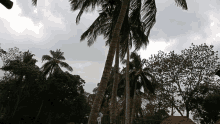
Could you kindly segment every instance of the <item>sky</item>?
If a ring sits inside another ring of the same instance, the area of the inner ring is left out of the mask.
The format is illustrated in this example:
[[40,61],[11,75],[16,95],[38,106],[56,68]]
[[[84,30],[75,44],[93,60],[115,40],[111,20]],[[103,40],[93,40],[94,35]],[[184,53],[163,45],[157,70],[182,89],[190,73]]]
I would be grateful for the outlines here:
[[[71,11],[70,3],[66,0],[50,0],[38,1],[38,6],[34,7],[31,0],[25,0],[19,1],[11,0],[14,4],[11,10],[6,9],[4,6],[0,5],[0,38],[1,48],[7,51],[10,48],[18,47],[20,51],[24,52],[28,50],[35,54],[34,58],[38,60],[37,64],[40,68],[44,64],[41,60],[43,55],[50,55],[50,50],[56,51],[56,49],[60,49],[64,54],[65,60],[73,69],[72,74],[81,76],[80,77],[86,81],[84,88],[86,92],[92,93],[93,88],[95,88],[100,81],[106,60],[109,47],[105,45],[105,40],[103,36],[99,36],[94,44],[90,47],[87,46],[87,39],[81,42],[80,41],[80,37],[83,32],[87,30],[87,29],[98,16],[97,9],[92,12],[84,13],[82,16],[78,25],[76,23],[76,17],[79,11]],[[174,0],[157,0],[156,3],[157,9],[156,22],[151,31],[149,39],[149,45],[138,52],[143,60],[144,58],[148,59],[153,54],[157,54],[159,50],[166,52],[174,51],[179,54],[186,48],[188,49],[191,45],[191,43],[198,45],[206,43],[208,45],[214,45],[213,51],[217,51],[220,47],[220,34],[218,26],[220,25],[220,15],[219,11],[220,5],[220,0],[207,0],[203,1],[199,0],[187,0],[188,10],[184,10],[176,5]],[[4,72],[0,71],[0,76],[3,76]],[[176,112],[174,115],[178,116],[181,115]],[[0,67],[4,64],[0,61]],[[135,50],[133,47],[131,51]],[[190,118],[192,119],[191,113]]]

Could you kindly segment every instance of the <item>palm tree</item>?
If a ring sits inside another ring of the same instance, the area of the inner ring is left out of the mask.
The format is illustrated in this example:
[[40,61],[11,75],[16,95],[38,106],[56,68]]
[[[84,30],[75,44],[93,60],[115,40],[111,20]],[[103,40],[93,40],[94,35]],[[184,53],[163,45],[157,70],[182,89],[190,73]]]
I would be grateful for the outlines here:
[[[117,22],[113,31],[113,36],[111,44],[110,43],[109,53],[108,53],[104,69],[100,84],[96,98],[94,102],[95,102],[90,115],[89,120],[89,124],[92,123],[92,124],[96,122],[96,120],[102,99],[105,92],[107,83],[109,78],[110,72],[112,65],[113,60],[116,47],[116,44],[119,38],[119,35],[125,15],[126,15],[127,8],[129,8],[128,3],[130,3],[130,0],[124,0],[122,4],[118,19],[117,18]],[[144,17],[142,18],[146,21],[144,21],[147,25],[148,30],[147,33],[148,33],[147,36],[149,36],[150,30],[155,22],[156,10],[155,0],[145,0],[145,2],[143,10],[145,13]],[[72,10],[75,11],[76,9],[80,9],[80,11],[78,15],[76,20],[80,21],[79,20],[82,14],[85,10],[92,5],[92,8],[94,11],[95,5],[100,5],[107,1],[105,0],[98,0],[90,1],[92,0],[87,0],[81,1],[83,0],[70,0],[72,6]],[[176,0],[177,5],[179,5],[183,7],[183,9],[187,9],[186,1],[184,0]],[[32,0],[34,5],[38,4],[37,3],[37,0]],[[131,0],[135,2],[138,1],[141,3],[141,0]]]
[[[125,21],[123,23],[121,33],[122,38],[120,39],[117,45],[116,55],[115,60],[115,68],[116,66],[115,73],[115,80],[113,86],[112,93],[112,97],[113,95],[111,102],[111,110],[110,123],[115,123],[115,117],[116,117],[114,113],[116,110],[115,111],[116,96],[117,90],[118,78],[117,73],[118,75],[119,58],[119,43],[120,41],[120,56],[122,60],[125,55],[126,51],[129,53],[128,48],[128,38],[130,31],[131,31],[133,35],[132,38],[133,41],[136,46],[136,50],[140,50],[140,46],[147,46],[148,42],[147,37],[144,33],[144,27],[143,23],[141,23],[138,17],[139,15],[140,17],[140,13],[138,10],[141,6],[137,6],[131,13],[131,17],[129,19],[128,14],[128,10],[127,12]],[[93,23],[89,28],[88,30],[83,33],[80,40],[84,40],[86,37],[90,37],[88,41],[88,46],[91,46],[94,42],[95,41],[98,34],[104,34],[105,38],[108,38],[107,42],[106,40],[106,45],[109,45],[112,37],[112,34],[114,26],[117,20],[121,4],[121,2],[119,1],[115,1],[114,3],[109,5],[109,3],[103,5],[102,7],[103,9],[99,16]],[[130,19],[132,23],[128,23]],[[111,6],[115,5],[115,8]],[[131,48],[131,43],[130,46]]]
[[[149,70],[146,66],[143,70],[143,67],[146,61],[145,59],[143,60],[142,61],[139,54],[138,56],[136,52],[132,52],[131,57],[132,61],[130,62],[129,63],[130,69],[129,76],[131,77],[130,81],[130,85],[131,91],[130,89],[131,94],[131,98],[133,98],[133,100],[132,105],[133,103],[131,118],[131,123],[133,123],[135,111],[135,104],[137,92],[137,89],[140,93],[140,89],[143,87],[145,92],[149,91],[149,93],[155,94],[155,90],[156,82],[154,77],[149,73]],[[125,61],[127,65],[127,60],[123,60],[122,63],[125,64]],[[151,81],[147,78],[150,77],[151,77]],[[123,83],[123,79],[122,81],[119,83]],[[127,88],[127,84],[126,83],[126,88]],[[126,69],[127,71],[127,66]],[[127,89],[126,90],[127,93]],[[139,80],[140,79],[142,80]]]
[[[60,67],[61,65],[61,67],[65,67],[67,70],[72,71],[73,71],[72,67],[67,64],[66,62],[62,62],[61,60],[65,60],[65,57],[63,56],[64,52],[61,52],[60,49],[55,51],[50,50],[51,56],[52,54],[52,57],[48,55],[43,55],[42,58],[42,63],[45,60],[49,61],[47,62],[43,65],[41,69],[42,69],[43,73],[43,77],[47,78],[45,77],[49,74],[49,76],[50,78],[52,74],[52,70],[53,72],[57,72],[59,73],[63,72]],[[48,115],[49,122],[47,123],[51,123],[51,111],[49,111],[49,117]],[[50,72],[50,75],[49,73]]]
[[[60,65],[62,67],[65,67],[67,70],[72,71],[73,71],[72,67],[67,64],[66,62],[62,62],[61,60],[65,60],[65,57],[63,56],[64,52],[62,52],[61,53],[60,49],[55,51],[55,52],[51,50],[50,51],[50,52],[52,56],[52,57],[48,55],[43,55],[42,58],[42,63],[45,60],[49,61],[47,62],[43,65],[41,69],[43,70],[45,78],[48,73],[50,77],[52,73],[53,70],[53,72],[56,71],[62,72],[61,68],[60,69]],[[49,73],[50,71],[50,75]]]

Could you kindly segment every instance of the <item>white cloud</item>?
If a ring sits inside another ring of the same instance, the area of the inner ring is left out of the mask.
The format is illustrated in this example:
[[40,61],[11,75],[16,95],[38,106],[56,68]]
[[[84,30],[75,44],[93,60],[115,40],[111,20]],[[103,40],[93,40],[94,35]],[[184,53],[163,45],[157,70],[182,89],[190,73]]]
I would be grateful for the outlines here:
[[141,56],[142,60],[144,58],[149,59],[147,58],[151,57],[151,53],[152,55],[154,54],[158,54],[158,51],[161,51],[159,50],[164,51],[170,44],[171,46],[172,42],[167,43],[163,41],[165,40],[162,39],[157,41],[152,41],[152,39],[149,43],[149,44],[146,49],[144,49],[142,48],[139,52]]
[[210,25],[210,26],[214,26],[215,23],[213,21]]
[[[13,9],[10,10],[10,12],[1,13],[0,17],[3,23],[4,27],[5,27],[2,32],[5,32],[5,28],[12,34],[14,34],[14,36],[31,35],[31,36],[39,38],[42,37],[43,33],[42,31],[43,27],[43,25],[42,23],[34,24],[32,20],[30,18],[26,17],[19,16],[21,15],[21,9],[16,5],[16,1],[14,1],[14,4]],[[5,11],[4,8],[1,7],[0,10],[1,12]]]

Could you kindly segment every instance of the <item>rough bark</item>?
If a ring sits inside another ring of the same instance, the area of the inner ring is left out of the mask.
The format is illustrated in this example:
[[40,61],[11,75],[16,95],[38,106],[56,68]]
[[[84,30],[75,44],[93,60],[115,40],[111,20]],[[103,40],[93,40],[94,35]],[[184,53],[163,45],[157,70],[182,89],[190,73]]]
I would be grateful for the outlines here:
[[116,104],[117,100],[116,99],[118,86],[119,76],[119,43],[118,41],[117,46],[115,60],[115,70],[113,71],[115,71],[114,75],[115,73],[114,77],[114,81],[112,89],[111,105],[110,106],[110,124],[116,124]]
[[128,7],[129,0],[123,0],[123,1],[119,16],[117,20],[117,22],[115,26],[113,34],[113,38],[110,44],[109,50],[103,73],[100,84],[98,88],[98,91],[93,105],[92,109],[90,113],[88,124],[96,124],[97,120],[98,113],[100,109],[102,100],[103,100],[104,94],[106,90],[107,85],[110,74],[110,71],[112,67],[112,64],[114,56],[116,46],[117,40],[118,42],[120,32],[124,19],[126,12],[126,11]]
[[125,124],[130,124],[130,94],[129,79],[129,48],[128,46],[127,52],[127,56],[126,71],[126,113],[125,120]]

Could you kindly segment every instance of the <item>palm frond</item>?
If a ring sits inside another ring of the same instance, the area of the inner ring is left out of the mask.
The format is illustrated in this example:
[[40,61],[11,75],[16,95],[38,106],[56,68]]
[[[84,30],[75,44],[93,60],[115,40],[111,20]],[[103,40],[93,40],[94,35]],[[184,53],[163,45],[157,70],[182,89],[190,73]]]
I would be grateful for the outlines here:
[[129,45],[131,46],[128,46],[128,42],[132,42],[131,41],[128,34],[126,36],[122,34],[120,41],[120,47],[119,54],[121,62],[124,58],[126,53],[127,53],[127,49],[132,47],[130,43]]
[[152,28],[156,21],[156,13],[157,11],[156,7],[155,0],[145,0],[142,10],[141,10],[144,14],[142,19],[144,22],[145,27],[145,31],[147,31],[146,37],[147,35],[147,41],[149,41],[148,39],[150,32],[151,28]]
[[65,57],[61,55],[57,56],[56,60],[58,61],[63,60],[65,60]]
[[178,7],[179,6],[183,8],[181,9],[187,10],[188,9],[187,6],[186,0],[175,0],[175,1]]
[[147,37],[144,33],[145,31],[144,27],[145,29],[143,22],[139,21],[141,20],[141,7],[142,3],[141,0],[134,0],[134,1],[131,6],[132,10],[130,14],[130,21],[131,25],[130,28],[131,28],[133,44],[135,45],[135,51],[140,49],[142,46],[145,47],[149,44],[148,43]]
[[153,77],[150,73],[146,72],[143,72],[145,75],[150,77],[153,78]]
[[143,81],[145,93],[147,89],[148,91],[149,89],[150,93],[155,94],[155,89],[152,84],[151,81],[148,80],[144,73],[139,74],[141,75],[141,80]]
[[51,54],[54,59],[56,55],[55,51],[51,50],[50,49],[50,54]]
[[53,60],[51,59],[53,58],[48,55],[43,55],[42,58],[42,62],[45,60],[49,60],[47,61]]
[[43,77],[44,77],[49,74],[49,73],[52,68],[52,66],[47,66],[47,67],[43,69]]
[[135,47],[135,51],[141,50],[140,49],[141,47],[145,47],[143,48],[145,49],[149,43],[148,38],[147,40],[147,35],[144,34],[145,31],[140,28],[144,28],[143,23],[142,24],[142,25],[137,27],[133,27],[133,25],[131,28],[133,40],[133,43]]
[[92,12],[95,8],[95,6],[98,6],[102,4],[100,3],[102,3],[106,0],[69,0],[71,5],[71,10],[74,11],[78,9],[80,9],[80,11],[77,16],[76,21],[77,25],[79,23],[80,19],[80,18],[82,15],[85,10],[87,12],[89,7],[91,6],[92,7],[91,10]]
[[32,4],[33,6],[37,6],[37,0],[32,0]]
[[92,24],[88,30],[82,34],[80,41],[84,40],[87,36],[89,39],[87,42],[89,47],[90,46],[93,45],[96,40],[97,36],[101,34],[107,34],[105,33],[107,29],[108,31],[109,24],[102,24],[98,25],[94,25],[94,26],[95,27],[91,27],[91,26],[93,26]]
[[70,71],[73,71],[72,67],[70,66],[65,62],[60,62],[60,64],[59,62],[60,66],[65,68]]
[[47,61],[49,62],[44,63],[41,68],[43,71],[49,67],[52,66],[52,61]]

